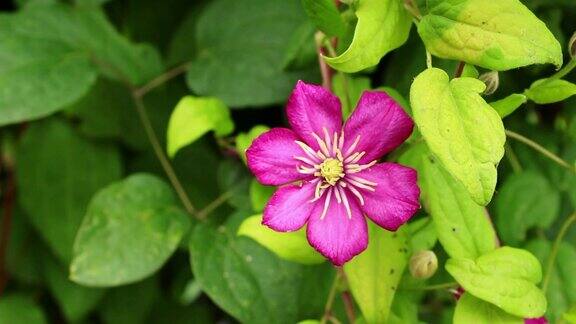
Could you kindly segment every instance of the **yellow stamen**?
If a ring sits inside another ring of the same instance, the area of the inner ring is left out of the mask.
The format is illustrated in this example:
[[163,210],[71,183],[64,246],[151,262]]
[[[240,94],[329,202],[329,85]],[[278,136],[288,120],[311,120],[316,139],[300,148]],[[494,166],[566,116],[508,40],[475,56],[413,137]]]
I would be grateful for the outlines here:
[[328,184],[332,185],[336,184],[338,180],[344,176],[344,167],[342,161],[332,158],[326,158],[320,166],[320,174],[325,180]]

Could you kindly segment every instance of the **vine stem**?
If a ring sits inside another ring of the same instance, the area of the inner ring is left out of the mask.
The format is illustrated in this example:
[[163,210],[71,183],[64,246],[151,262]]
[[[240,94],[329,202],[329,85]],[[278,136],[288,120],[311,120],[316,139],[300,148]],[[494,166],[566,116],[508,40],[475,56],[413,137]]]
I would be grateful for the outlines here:
[[[576,59],[572,58],[563,68],[547,79],[549,81],[553,80],[560,79],[565,76],[569,73],[575,68],[576,68]],[[548,81],[543,81],[546,82]]]
[[185,62],[161,74],[147,83],[141,87],[134,90],[134,94],[139,97],[142,97],[152,90],[162,85],[168,81],[186,72],[191,63],[192,62]]
[[553,245],[552,250],[547,261],[546,271],[542,287],[543,292],[546,293],[548,287],[550,282],[551,275],[555,262],[559,249],[561,243],[565,235],[572,224],[576,222],[576,211],[566,219],[563,224],[557,236]]
[[232,197],[234,193],[234,190],[228,190],[219,196],[197,213],[197,218],[201,220],[206,218],[206,216],[210,214],[213,211]]
[[519,160],[511,146],[507,143],[506,142],[505,149],[505,153],[508,159],[514,173],[517,174],[522,172],[523,168]]
[[519,134],[509,130],[504,130],[507,136],[525,144],[530,147],[542,154],[551,160],[573,172],[576,173],[576,168],[567,162],[545,148],[539,144]]
[[132,94],[136,109],[149,141],[157,158],[161,164],[168,178],[187,212],[192,215],[198,217],[194,207],[176,174],[170,162],[164,152],[157,136],[153,128],[149,117],[147,113],[141,96],[140,96],[135,89]]

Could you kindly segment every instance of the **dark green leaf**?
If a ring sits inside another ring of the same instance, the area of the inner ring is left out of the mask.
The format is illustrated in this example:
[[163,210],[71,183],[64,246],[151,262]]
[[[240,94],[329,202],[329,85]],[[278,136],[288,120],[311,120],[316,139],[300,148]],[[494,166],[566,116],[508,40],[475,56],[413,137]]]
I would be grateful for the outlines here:
[[[206,6],[197,22],[198,51],[187,74],[187,80],[191,90],[200,95],[218,97],[231,107],[260,106],[281,102],[286,98],[298,79],[310,79],[311,73],[281,71],[283,56],[288,40],[306,18],[298,1],[270,0],[252,0],[249,5],[233,0],[215,0]],[[217,21],[226,23],[213,23]]]
[[159,299],[160,295],[159,286],[155,277],[139,283],[111,289],[107,294],[100,308],[100,316],[104,324],[139,324],[144,323],[146,319],[150,317],[154,303]]
[[235,215],[224,225],[216,226],[206,223],[198,225],[193,231],[190,248],[193,272],[206,294],[218,305],[241,322],[248,323],[294,323],[305,318],[319,318],[321,314],[333,276],[329,265],[304,266],[282,260],[252,240],[245,237],[236,237],[237,225],[246,215],[240,213]]
[[24,135],[17,152],[17,182],[20,194],[19,199],[33,226],[47,242],[51,249],[66,263],[70,261],[72,253],[72,246],[79,226],[84,216],[89,200],[97,190],[119,178],[121,173],[120,156],[114,148],[104,144],[91,142],[80,136],[67,124],[57,119],[51,119],[31,125]]
[[151,47],[132,44],[116,32],[103,13],[95,7],[86,7],[78,8],[60,4],[53,5],[30,6],[16,14],[5,14],[0,17],[0,106],[1,116],[0,125],[12,123],[46,116],[72,103],[84,95],[95,81],[97,69],[108,76],[134,84],[142,84],[162,71],[159,55]]
[[47,283],[52,294],[56,299],[65,318],[70,322],[77,322],[81,320],[90,312],[94,309],[104,296],[105,290],[89,288],[80,286],[70,281],[66,268],[60,264],[50,256],[46,255],[43,261],[43,265]]
[[114,286],[138,281],[150,275],[160,268],[175,250],[189,227],[188,215],[180,207],[172,190],[166,183],[154,176],[146,174],[136,174],[103,189],[96,194],[90,203],[86,216],[78,233],[74,246],[74,258],[70,267],[70,276],[73,281],[87,286]]
[[36,304],[32,298],[24,295],[16,294],[10,295],[3,295],[0,301],[0,323],[13,324],[43,324],[47,323],[46,319],[40,307]]
[[[547,317],[550,322],[555,323],[572,305],[576,304],[576,278],[574,275],[576,272],[576,250],[572,244],[565,242],[560,245],[554,266],[551,274],[547,274],[551,277],[547,291],[547,297],[549,304],[547,312]],[[540,239],[529,242],[525,248],[532,252],[539,259],[542,264],[547,265],[552,247],[552,242]]]
[[560,193],[550,185],[547,179],[539,173],[532,171],[527,171],[518,174],[514,174],[505,179],[495,200],[497,221],[500,237],[507,245],[518,246],[525,238],[528,230],[534,227],[545,229],[549,227],[554,221],[558,215],[560,210]]
[[343,36],[346,31],[346,26],[334,1],[332,0],[301,0],[303,6],[306,13],[319,30],[328,36]]

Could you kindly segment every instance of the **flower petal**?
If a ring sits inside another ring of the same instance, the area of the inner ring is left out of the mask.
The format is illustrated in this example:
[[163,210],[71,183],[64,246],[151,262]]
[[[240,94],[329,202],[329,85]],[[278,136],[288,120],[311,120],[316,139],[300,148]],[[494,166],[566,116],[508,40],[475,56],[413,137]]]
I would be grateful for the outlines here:
[[361,208],[369,218],[382,227],[388,230],[394,231],[412,217],[420,207],[419,200],[420,190],[417,184],[417,173],[414,169],[393,163],[382,163],[353,175],[369,181],[377,183],[374,192],[366,190],[361,190],[362,195],[365,203]]
[[340,132],[342,125],[342,117],[341,104],[338,98],[323,87],[298,81],[288,101],[286,109],[288,120],[293,130],[313,149],[318,150],[319,146],[312,133],[315,133],[322,138],[324,138],[324,133],[323,128],[326,128],[330,136],[335,132]]
[[297,167],[302,163],[293,158],[296,156],[305,156],[303,150],[294,142],[299,139],[295,133],[288,129],[284,128],[274,128],[256,138],[246,152],[248,166],[259,182],[266,185],[280,185],[306,178],[306,175],[299,173]]
[[289,185],[279,188],[273,195],[266,206],[264,210],[262,223],[274,230],[282,232],[294,231],[300,229],[307,221],[314,207],[318,202],[310,202],[314,197],[315,188],[317,181],[313,181],[302,184],[302,186],[298,185]]
[[405,112],[400,105],[393,100],[389,95],[384,92],[378,91],[365,91],[362,95],[355,110],[346,122],[344,126],[344,133],[346,138],[345,151],[351,146],[358,136],[361,138],[353,152],[360,152],[365,151],[366,153],[358,163],[368,163],[383,156],[398,146],[408,138],[412,132],[413,128],[413,121]]
[[334,195],[331,195],[328,209],[325,217],[321,220],[325,199],[320,199],[312,212],[308,221],[307,232],[308,241],[314,248],[327,258],[335,265],[340,266],[351,259],[358,254],[365,250],[368,244],[368,234],[366,221],[356,201],[348,197],[351,210],[351,218],[349,218],[343,203],[338,203]]

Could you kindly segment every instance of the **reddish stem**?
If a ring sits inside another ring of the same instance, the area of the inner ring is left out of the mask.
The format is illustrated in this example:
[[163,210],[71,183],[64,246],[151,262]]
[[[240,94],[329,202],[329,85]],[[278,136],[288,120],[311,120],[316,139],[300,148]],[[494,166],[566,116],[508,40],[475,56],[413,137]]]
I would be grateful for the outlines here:
[[13,170],[6,168],[6,176],[3,201],[3,213],[0,238],[0,295],[1,297],[9,278],[9,274],[6,268],[7,251],[10,235],[15,196],[15,187]]
[[349,291],[344,291],[346,292],[342,292],[341,296],[344,303],[345,309],[346,314],[350,323],[355,323],[356,315],[355,317],[354,303],[351,295]]
[[462,74],[465,66],[465,62],[461,61],[460,61],[456,69],[454,76],[454,78],[459,78]]

